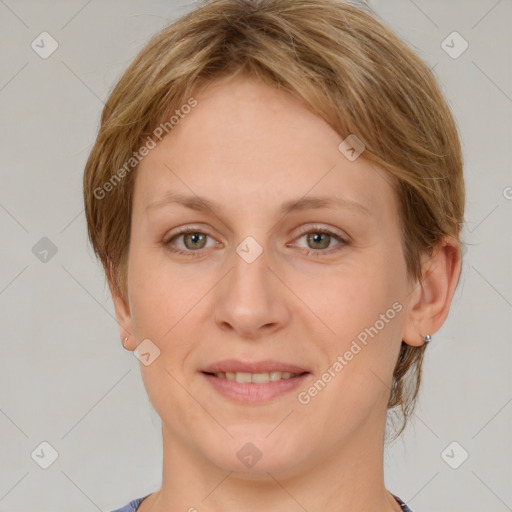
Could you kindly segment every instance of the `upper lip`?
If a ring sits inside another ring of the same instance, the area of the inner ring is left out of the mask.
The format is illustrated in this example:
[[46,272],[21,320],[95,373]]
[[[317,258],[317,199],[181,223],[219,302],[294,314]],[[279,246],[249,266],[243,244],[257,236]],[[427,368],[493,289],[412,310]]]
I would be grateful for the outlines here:
[[220,373],[225,372],[236,373],[240,372],[253,373],[263,373],[275,371],[295,373],[298,374],[307,373],[307,370],[299,366],[274,360],[268,360],[249,362],[231,359],[221,360],[205,367],[202,371],[205,373]]

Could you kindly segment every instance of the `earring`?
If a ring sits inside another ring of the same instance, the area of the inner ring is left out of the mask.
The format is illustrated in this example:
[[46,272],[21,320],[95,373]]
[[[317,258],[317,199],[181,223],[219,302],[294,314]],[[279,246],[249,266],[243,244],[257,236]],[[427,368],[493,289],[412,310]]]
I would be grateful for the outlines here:
[[125,337],[122,343],[124,345],[122,346],[126,348],[127,340],[128,342],[128,337]]
[[432,338],[431,339],[431,335],[427,334],[427,335],[422,336],[422,338],[425,344],[426,345],[430,342]]

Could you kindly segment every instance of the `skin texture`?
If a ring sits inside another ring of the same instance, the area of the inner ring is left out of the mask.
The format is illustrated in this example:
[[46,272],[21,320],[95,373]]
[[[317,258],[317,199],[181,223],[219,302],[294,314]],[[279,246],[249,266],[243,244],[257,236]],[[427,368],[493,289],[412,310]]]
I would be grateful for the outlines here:
[[[160,349],[160,356],[141,370],[148,396],[162,420],[164,460],[162,488],[142,502],[139,511],[189,510],[212,511],[319,511],[332,510],[399,511],[398,505],[383,485],[383,448],[386,411],[393,371],[402,339],[415,347],[423,343],[420,335],[437,331],[445,319],[461,268],[456,243],[447,238],[431,256],[423,260],[425,279],[418,283],[408,277],[402,247],[397,203],[389,176],[361,156],[351,163],[337,148],[342,139],[327,123],[285,92],[274,90],[246,76],[215,82],[197,96],[198,106],[142,160],[136,175],[127,279],[127,302],[113,296],[122,339],[130,333],[126,348],[132,350],[147,337]],[[298,365],[310,372],[306,385],[263,404],[236,403],[216,392],[200,372],[208,364],[228,358],[250,361],[273,359]],[[372,326],[396,303],[402,308],[307,405],[298,402],[297,393],[308,388],[349,349],[353,340],[366,328]],[[310,208],[282,214],[279,210],[283,202],[316,196],[339,198],[363,205]],[[216,210],[197,211],[164,200],[171,193],[199,196],[217,203]],[[235,250],[250,235],[264,250],[254,262],[248,264]],[[262,456],[252,468],[245,467],[236,454],[248,442],[255,444]],[[175,233],[180,226],[208,236],[201,242]],[[332,238],[307,240],[321,228],[333,232]],[[188,255],[173,253],[172,248],[186,250]]]

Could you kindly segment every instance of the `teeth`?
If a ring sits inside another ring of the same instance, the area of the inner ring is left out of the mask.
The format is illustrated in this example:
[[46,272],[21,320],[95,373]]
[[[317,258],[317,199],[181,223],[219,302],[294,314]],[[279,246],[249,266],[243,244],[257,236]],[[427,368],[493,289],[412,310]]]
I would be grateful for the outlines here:
[[240,383],[250,383],[252,380],[251,374],[250,373],[238,372],[236,373],[235,374],[235,380]]
[[298,374],[287,372],[271,371],[273,372],[258,373],[236,372],[237,373],[229,372],[222,372],[214,374],[219,378],[224,378],[231,381],[235,381],[241,383],[256,383],[260,384],[267,383],[270,381],[275,381],[283,379],[288,379],[297,376]]

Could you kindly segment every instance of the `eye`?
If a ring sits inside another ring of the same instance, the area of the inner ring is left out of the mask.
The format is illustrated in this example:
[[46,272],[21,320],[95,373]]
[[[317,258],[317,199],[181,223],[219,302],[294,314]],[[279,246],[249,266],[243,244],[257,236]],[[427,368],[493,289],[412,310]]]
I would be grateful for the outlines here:
[[[302,231],[303,234],[297,240],[305,239],[306,247],[301,247],[306,251],[307,255],[320,256],[333,253],[340,250],[349,243],[347,239],[325,228],[307,226]],[[336,241],[339,243],[333,245]]]
[[[302,234],[296,240],[305,239],[306,246],[299,247],[306,252],[307,255],[322,256],[339,251],[349,244],[348,238],[323,227],[307,226],[301,230]],[[186,227],[173,234],[164,241],[164,245],[168,247],[172,252],[192,257],[201,255],[201,250],[214,247],[220,243],[207,234],[198,229]],[[212,243],[208,246],[208,239],[212,239]]]
[[[212,247],[216,245],[216,241],[208,247],[207,244],[207,239],[211,237],[207,234],[196,229],[190,228],[185,228],[164,241],[164,244],[169,247],[170,250],[176,253],[190,255],[195,252],[199,252],[199,250]],[[181,240],[182,244],[177,243]]]

